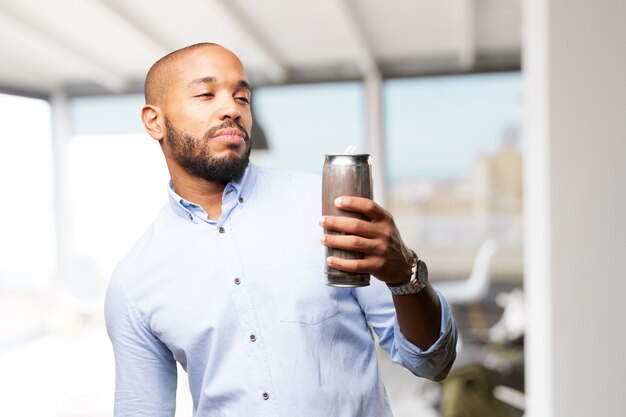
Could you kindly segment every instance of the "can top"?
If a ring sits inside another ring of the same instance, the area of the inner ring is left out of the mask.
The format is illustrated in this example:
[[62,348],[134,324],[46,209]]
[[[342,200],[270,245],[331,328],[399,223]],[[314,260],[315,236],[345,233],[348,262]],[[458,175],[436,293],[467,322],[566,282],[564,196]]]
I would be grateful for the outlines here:
[[349,154],[351,155],[343,154],[325,154],[325,163],[349,164],[360,163],[365,163],[370,164],[370,154]]
[[326,157],[360,157],[358,158],[364,157],[368,157],[371,155],[369,154],[325,154]]

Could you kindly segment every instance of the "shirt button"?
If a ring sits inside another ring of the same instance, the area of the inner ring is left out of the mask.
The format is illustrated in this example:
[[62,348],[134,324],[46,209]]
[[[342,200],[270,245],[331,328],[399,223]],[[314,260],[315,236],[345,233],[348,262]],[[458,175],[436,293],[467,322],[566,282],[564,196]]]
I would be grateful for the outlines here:
[[223,234],[224,232],[225,234],[225,229],[224,227],[220,227],[219,229],[219,233]]
[[238,277],[234,279],[234,283],[237,285],[239,285],[241,282],[240,277],[239,279]]
[[243,197],[239,197],[238,199],[239,203],[243,203],[244,202],[244,198]]
[[262,395],[262,396],[264,400],[268,400],[270,396],[269,395],[267,392],[264,392]]
[[249,338],[251,342],[255,342],[257,339],[255,335],[253,334],[252,333],[249,337]]

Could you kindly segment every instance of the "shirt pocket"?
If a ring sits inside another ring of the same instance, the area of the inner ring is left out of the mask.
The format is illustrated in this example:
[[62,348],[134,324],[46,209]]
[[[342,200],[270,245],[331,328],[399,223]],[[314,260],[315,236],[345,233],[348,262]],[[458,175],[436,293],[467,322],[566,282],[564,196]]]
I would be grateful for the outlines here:
[[324,272],[324,265],[320,263],[288,270],[276,274],[275,289],[280,298],[274,300],[281,322],[288,323],[296,323],[310,325],[316,325],[338,314],[339,310],[337,292],[337,288],[331,287],[326,284],[326,276]]

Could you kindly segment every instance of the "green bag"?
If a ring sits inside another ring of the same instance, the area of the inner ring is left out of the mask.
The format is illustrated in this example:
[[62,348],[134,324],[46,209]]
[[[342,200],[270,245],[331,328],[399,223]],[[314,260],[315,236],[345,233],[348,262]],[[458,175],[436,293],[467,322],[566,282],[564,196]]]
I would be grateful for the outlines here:
[[442,389],[441,398],[441,417],[514,417],[513,413],[506,404],[494,397],[493,392],[494,386],[486,369],[481,365],[468,365],[457,369],[453,369],[445,380],[441,382]]

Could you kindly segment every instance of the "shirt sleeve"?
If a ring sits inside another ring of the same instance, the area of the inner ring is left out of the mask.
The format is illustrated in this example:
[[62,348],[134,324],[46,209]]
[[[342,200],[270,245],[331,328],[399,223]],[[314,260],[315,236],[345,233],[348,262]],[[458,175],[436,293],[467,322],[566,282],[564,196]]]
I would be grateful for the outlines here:
[[107,331],[113,347],[116,371],[114,416],[173,417],[175,412],[177,374],[176,363],[170,350],[150,332],[126,292],[114,276],[109,285],[105,301],[105,316]]
[[376,279],[372,279],[371,286],[355,289],[356,296],[364,312],[368,324],[377,335],[380,346],[389,353],[392,361],[402,365],[416,375],[433,380],[439,380],[446,376],[456,357],[456,348],[458,332],[456,322],[453,316],[449,305],[441,293],[435,289],[440,302],[441,310],[441,325],[438,339],[429,349],[423,350],[409,341],[402,333],[398,323],[391,294],[384,283]]

